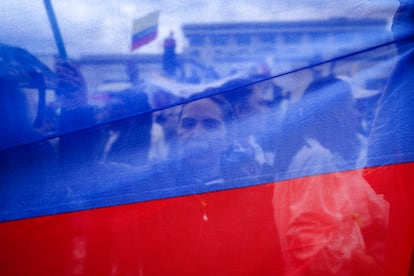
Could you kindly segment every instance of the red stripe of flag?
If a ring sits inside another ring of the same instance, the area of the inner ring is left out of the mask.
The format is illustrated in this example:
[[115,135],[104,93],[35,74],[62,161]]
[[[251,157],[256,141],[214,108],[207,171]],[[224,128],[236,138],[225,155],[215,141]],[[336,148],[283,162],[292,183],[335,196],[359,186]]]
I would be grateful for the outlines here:
[[153,32],[143,37],[138,38],[140,39],[134,40],[132,41],[131,50],[137,49],[138,48],[146,44],[147,44],[153,40],[157,37],[157,32]]
[[[278,235],[275,229],[271,202],[275,185],[294,184],[311,178],[323,182],[334,176],[340,179],[348,179],[355,171],[334,173],[245,188],[139,203],[1,223],[0,228],[1,244],[0,275],[69,275],[75,274],[88,275],[126,274],[141,275],[280,275],[285,255],[280,251]],[[414,189],[414,163],[364,169],[364,176],[377,193],[381,193],[390,204],[389,226],[386,233],[385,246],[385,260],[378,265],[385,268],[385,275],[407,275],[414,238],[414,203],[412,196]],[[363,233],[368,237],[375,237],[377,231],[372,228],[370,233]]]

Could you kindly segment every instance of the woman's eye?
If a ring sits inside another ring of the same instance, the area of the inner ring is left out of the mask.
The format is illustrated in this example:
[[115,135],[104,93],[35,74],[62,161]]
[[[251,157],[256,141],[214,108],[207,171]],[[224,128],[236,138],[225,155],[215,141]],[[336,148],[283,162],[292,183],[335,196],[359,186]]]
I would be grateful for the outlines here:
[[274,104],[274,101],[264,100],[263,100],[259,102],[259,105],[263,106],[270,107]]
[[183,118],[181,121],[181,122],[180,126],[185,129],[191,129],[195,127],[196,123],[195,119],[187,118]]
[[220,121],[219,121],[215,119],[207,119],[203,120],[203,125],[205,129],[213,130],[218,129],[221,125]]

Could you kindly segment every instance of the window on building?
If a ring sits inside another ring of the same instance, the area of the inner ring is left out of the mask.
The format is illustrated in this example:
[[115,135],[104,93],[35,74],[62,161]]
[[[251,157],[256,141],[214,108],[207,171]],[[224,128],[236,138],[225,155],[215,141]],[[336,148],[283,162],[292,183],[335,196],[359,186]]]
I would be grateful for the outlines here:
[[266,34],[262,34],[259,36],[259,40],[263,43],[274,43],[276,39],[276,35],[274,34],[268,33],[264,33]]
[[195,51],[191,51],[190,55],[195,57],[199,57],[200,56],[200,52],[197,50],[193,50]]
[[220,56],[223,55],[223,51],[221,50],[215,50],[214,53],[216,56]]
[[286,43],[291,44],[298,43],[300,42],[302,38],[302,34],[297,32],[287,32],[283,34],[284,40]]
[[236,43],[240,46],[250,45],[251,43],[251,36],[249,35],[240,35],[236,36]]
[[346,32],[340,32],[335,35],[335,39],[339,42],[344,43],[348,43],[352,41],[353,41],[354,37],[355,37],[355,33],[353,32],[349,32],[350,31]]
[[190,37],[189,38],[191,47],[192,46],[204,46],[205,44],[205,37],[200,35],[194,35]]
[[215,46],[223,46],[227,44],[228,38],[226,35],[215,35],[211,37],[212,44]]
[[323,41],[327,39],[327,33],[325,32],[311,32],[313,33],[309,33],[310,37],[310,40],[315,41],[319,41],[317,42]]

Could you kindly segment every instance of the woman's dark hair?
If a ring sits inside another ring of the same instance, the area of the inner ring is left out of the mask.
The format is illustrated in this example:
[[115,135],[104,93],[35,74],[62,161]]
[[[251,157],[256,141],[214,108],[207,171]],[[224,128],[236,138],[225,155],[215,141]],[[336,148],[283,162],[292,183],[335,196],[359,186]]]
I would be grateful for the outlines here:
[[[207,90],[200,93],[193,94],[193,95],[188,98],[189,103],[190,102],[204,99],[208,99],[212,101],[219,106],[223,116],[223,120],[226,124],[228,128],[231,124],[234,116],[232,107],[228,100],[222,95],[221,94],[217,95],[211,95],[210,90]],[[188,103],[186,103],[182,105],[184,106]],[[181,113],[180,116],[181,118]]]
[[337,111],[342,108],[342,105],[353,98],[352,93],[352,89],[349,83],[334,76],[330,76],[321,78],[311,83],[306,89],[302,98],[297,104],[298,114],[298,119],[303,129],[304,136],[310,136],[317,139],[320,134],[326,131],[335,131],[332,127],[339,126],[344,118],[337,116],[338,112]]

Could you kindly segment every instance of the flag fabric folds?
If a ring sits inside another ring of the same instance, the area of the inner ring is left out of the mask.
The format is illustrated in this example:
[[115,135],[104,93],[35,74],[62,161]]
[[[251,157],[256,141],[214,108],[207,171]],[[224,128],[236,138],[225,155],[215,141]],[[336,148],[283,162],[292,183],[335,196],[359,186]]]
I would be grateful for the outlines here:
[[[130,57],[105,55],[55,61],[54,70],[35,71],[37,75],[47,75],[47,86],[33,78],[24,60],[0,52],[3,71],[0,78],[0,275],[370,275],[411,275],[414,271],[414,82],[412,76],[414,61],[413,5],[403,0],[398,9],[382,19],[342,18],[278,23],[260,22],[205,23],[184,25],[187,48],[178,54],[173,76],[162,69],[161,55],[146,54]],[[154,39],[157,34],[159,11],[135,20],[131,50],[136,49]],[[39,109],[40,90],[43,94],[42,121],[33,124]],[[374,13],[375,7],[367,5],[364,15]],[[181,33],[174,42],[179,45]]]

